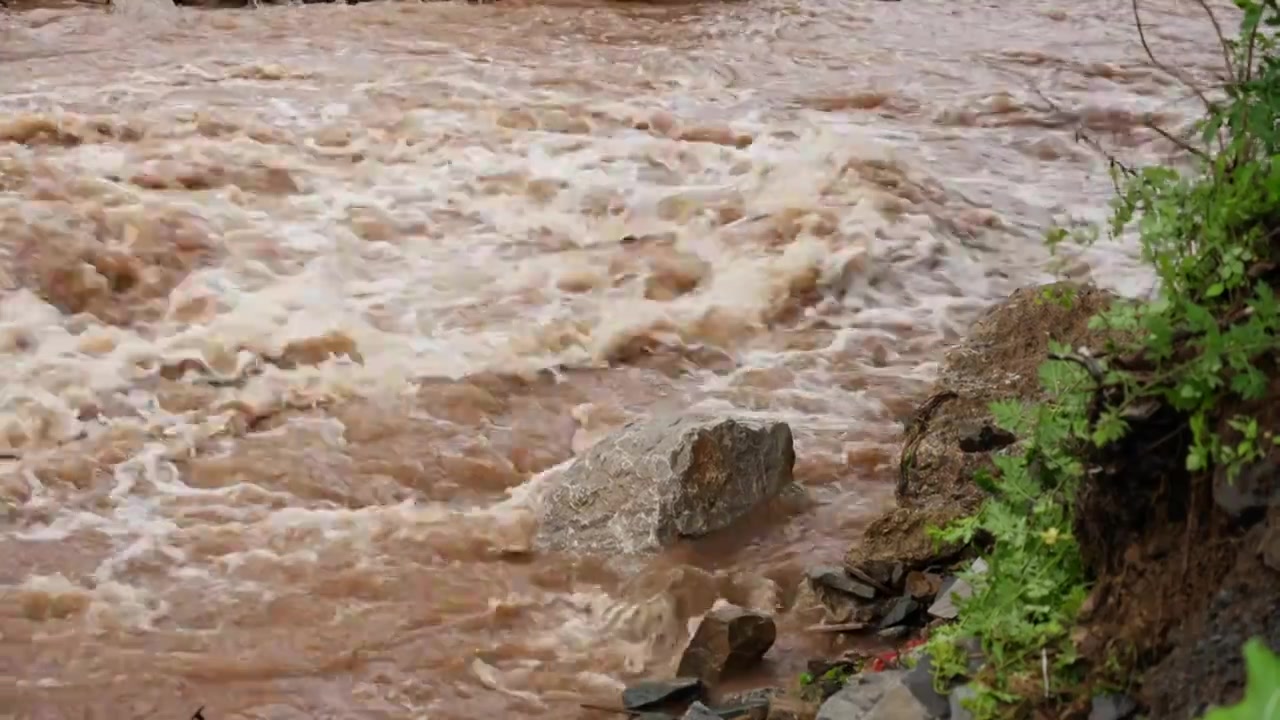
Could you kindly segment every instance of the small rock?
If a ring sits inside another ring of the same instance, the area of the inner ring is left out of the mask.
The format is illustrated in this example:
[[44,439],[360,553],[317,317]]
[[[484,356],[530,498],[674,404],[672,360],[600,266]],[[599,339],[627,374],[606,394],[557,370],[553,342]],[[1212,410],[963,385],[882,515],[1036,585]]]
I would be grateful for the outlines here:
[[817,720],[929,720],[934,717],[904,684],[905,673],[889,671],[856,676],[840,691],[827,700],[818,711]]
[[911,632],[911,628],[903,625],[896,625],[898,626],[888,627],[877,631],[877,636],[884,639],[893,640],[902,639]]
[[888,689],[878,703],[866,716],[866,720],[930,720],[935,717],[914,695],[909,689],[902,685],[897,685]]
[[886,593],[891,593],[890,586],[894,565],[886,562],[872,560],[860,565],[846,565],[846,570],[854,577]]
[[868,584],[855,580],[844,568],[833,566],[817,566],[807,570],[807,576],[810,581],[815,584],[869,600],[875,598],[876,594],[875,588]]
[[965,429],[958,438],[961,450],[967,453],[977,453],[988,452],[1011,445],[1017,441],[1016,435],[1002,428],[997,427],[988,420],[979,424]]
[[941,576],[935,574],[913,571],[907,574],[905,582],[905,590],[912,597],[918,600],[934,597],[940,592],[943,580]]
[[891,586],[896,588],[901,586],[905,577],[906,569],[905,564],[898,562],[893,564],[891,571],[890,580]]
[[913,599],[909,597],[901,597],[894,600],[890,606],[888,611],[881,621],[879,627],[883,629],[901,625],[909,620],[912,615],[920,608],[919,604]]
[[727,527],[752,508],[773,498],[792,482],[795,455],[791,430],[785,423],[745,421],[726,417],[691,416],[662,418],[629,424],[590,447],[565,470],[548,479],[545,492],[538,497],[539,523],[534,547],[541,550],[633,555],[654,552],[687,537],[699,537]]
[[700,698],[704,690],[701,680],[695,677],[679,677],[672,680],[649,680],[639,682],[627,687],[622,694],[622,705],[627,710],[643,710],[667,703],[675,703]]
[[962,579],[954,577],[944,582],[936,600],[929,608],[928,612],[931,616],[944,619],[955,619],[959,614],[957,598],[966,599],[972,596],[973,590],[970,584]]
[[976,691],[971,685],[962,685],[953,689],[949,695],[950,715],[950,720],[973,720],[973,714],[963,705],[966,701],[976,696]]
[[681,720],[721,720],[721,716],[714,712],[700,701],[695,701],[689,707],[683,716]]
[[1121,694],[1096,695],[1092,700],[1089,720],[1125,720],[1133,716],[1137,711],[1138,707],[1136,702],[1131,697]]
[[772,618],[765,614],[726,604],[712,608],[703,618],[681,657],[677,672],[680,677],[696,677],[709,684],[715,684],[727,676],[753,666],[772,646],[776,639],[776,627]]
[[934,684],[932,660],[930,654],[924,653],[919,659],[915,667],[908,671],[902,682],[908,688],[915,697],[934,717],[946,717],[950,715],[950,703],[947,696],[937,692]]

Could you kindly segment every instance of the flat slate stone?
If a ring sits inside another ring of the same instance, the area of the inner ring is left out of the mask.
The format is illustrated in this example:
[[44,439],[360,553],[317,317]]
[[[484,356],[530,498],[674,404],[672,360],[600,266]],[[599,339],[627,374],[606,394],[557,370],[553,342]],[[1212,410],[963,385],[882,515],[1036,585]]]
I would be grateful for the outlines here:
[[622,704],[625,709],[631,711],[645,710],[664,703],[672,703],[700,697],[703,690],[702,681],[696,678],[676,678],[671,680],[649,680],[639,682],[627,687],[622,694]]

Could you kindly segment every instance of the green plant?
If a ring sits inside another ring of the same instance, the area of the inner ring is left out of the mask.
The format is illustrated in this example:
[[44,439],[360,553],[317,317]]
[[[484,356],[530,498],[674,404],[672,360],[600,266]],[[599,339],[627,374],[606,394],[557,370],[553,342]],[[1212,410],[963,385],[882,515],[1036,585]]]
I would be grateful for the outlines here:
[[[1197,89],[1207,111],[1192,141],[1152,128],[1188,151],[1193,161],[1185,171],[1163,166],[1132,169],[1113,159],[1112,170],[1117,189],[1109,235],[1115,239],[1131,226],[1160,284],[1159,296],[1151,302],[1118,302],[1091,322],[1092,329],[1112,331],[1113,344],[1099,357],[1075,355],[1070,348],[1055,347],[1040,373],[1048,399],[1041,404],[995,403],[990,409],[998,424],[1022,439],[994,460],[996,472],[974,478],[991,496],[977,514],[932,532],[939,541],[971,541],[981,532],[994,538],[985,575],[969,577],[975,592],[962,606],[959,621],[935,632],[928,644],[940,686],[967,673],[966,656],[957,649],[960,638],[979,637],[988,663],[973,683],[978,694],[967,704],[978,720],[1016,715],[1029,704],[1069,694],[1082,672],[1069,634],[1089,587],[1072,529],[1074,499],[1090,454],[1125,437],[1144,408],[1167,406],[1185,418],[1190,437],[1185,465],[1193,474],[1223,468],[1230,479],[1280,442],[1253,417],[1227,409],[1265,398],[1280,352],[1280,307],[1272,288],[1280,279],[1280,126],[1280,61],[1276,38],[1280,9],[1277,0],[1235,0],[1243,14],[1237,38],[1219,37],[1230,80],[1216,101]],[[1275,659],[1255,646],[1249,653],[1251,688],[1251,702],[1280,703],[1280,695],[1252,689],[1255,684],[1276,686]],[[1052,249],[1065,242],[1092,243],[1101,235],[1087,228],[1053,229],[1046,240]],[[1071,303],[1070,295],[1045,293],[1042,302]],[[1144,48],[1150,53],[1135,0],[1134,13]]]
[[1261,640],[1254,638],[1245,643],[1244,654],[1246,662],[1247,684],[1244,698],[1236,705],[1229,708],[1215,708],[1205,715],[1204,720],[1280,720],[1280,658],[1271,652]]
[[936,669],[935,680],[943,684],[967,673],[967,656],[958,650],[960,637],[980,638],[987,663],[975,696],[968,704],[978,718],[997,717],[1004,706],[1020,701],[1019,685],[1048,683],[1044,667],[1052,668],[1054,679],[1071,672],[1077,658],[1068,633],[1086,593],[1084,572],[1072,530],[1070,499],[1083,474],[1083,466],[1072,450],[1088,432],[1085,409],[1093,379],[1082,367],[1070,361],[1050,361],[1041,367],[1041,382],[1054,401],[1038,404],[999,402],[990,407],[997,425],[1027,439],[1013,452],[993,458],[997,473],[980,473],[976,480],[992,495],[978,513],[932,533],[938,541],[970,542],[981,529],[996,538],[985,573],[964,575],[975,591],[969,600],[961,602],[961,621],[935,631],[927,646]]

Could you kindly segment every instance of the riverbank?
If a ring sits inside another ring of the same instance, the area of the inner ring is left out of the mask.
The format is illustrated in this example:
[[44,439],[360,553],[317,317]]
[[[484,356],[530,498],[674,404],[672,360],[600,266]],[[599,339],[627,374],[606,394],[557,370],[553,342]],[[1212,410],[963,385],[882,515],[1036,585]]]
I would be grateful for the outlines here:
[[[868,575],[890,563],[937,567],[969,554],[981,556],[981,571],[961,575],[973,587],[953,624],[935,628],[925,649],[938,684],[966,697],[962,705],[977,718],[1016,717],[1195,718],[1245,697],[1245,642],[1280,648],[1280,496],[1276,364],[1280,310],[1274,298],[1280,259],[1276,114],[1280,109],[1274,28],[1280,17],[1274,4],[1246,2],[1237,39],[1223,43],[1229,81],[1195,129],[1202,141],[1179,140],[1193,160],[1189,169],[1133,168],[1114,160],[1118,192],[1111,232],[1135,225],[1146,257],[1161,279],[1161,295],[1150,303],[1105,296],[1091,289],[1061,285],[1020,291],[988,314],[949,357],[939,385],[917,413],[904,445],[897,508],[876,522],[850,552],[849,569]],[[1262,702],[1238,716],[1255,717],[1279,687],[1259,685],[1257,649],[1246,702]]]

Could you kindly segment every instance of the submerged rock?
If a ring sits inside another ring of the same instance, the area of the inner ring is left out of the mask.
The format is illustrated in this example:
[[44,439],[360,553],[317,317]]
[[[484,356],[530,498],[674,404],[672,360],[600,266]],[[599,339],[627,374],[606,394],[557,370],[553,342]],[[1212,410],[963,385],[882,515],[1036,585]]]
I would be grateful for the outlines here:
[[681,657],[677,674],[686,677],[696,677],[708,684],[714,684],[728,676],[746,669],[757,663],[772,646],[776,638],[776,627],[772,618],[765,614],[726,604],[714,608],[704,616]]
[[791,431],[786,423],[741,421],[730,418],[683,417],[632,423],[596,444],[557,477],[549,479],[551,486],[541,499],[540,524],[536,542],[537,549],[617,554],[635,554],[655,551],[686,537],[699,537],[724,528],[763,501],[770,500],[791,484],[795,456]]
[[856,580],[842,567],[824,565],[810,568],[807,572],[807,577],[810,582],[821,587],[831,589],[850,595],[869,600],[876,598],[876,589],[869,584]]

